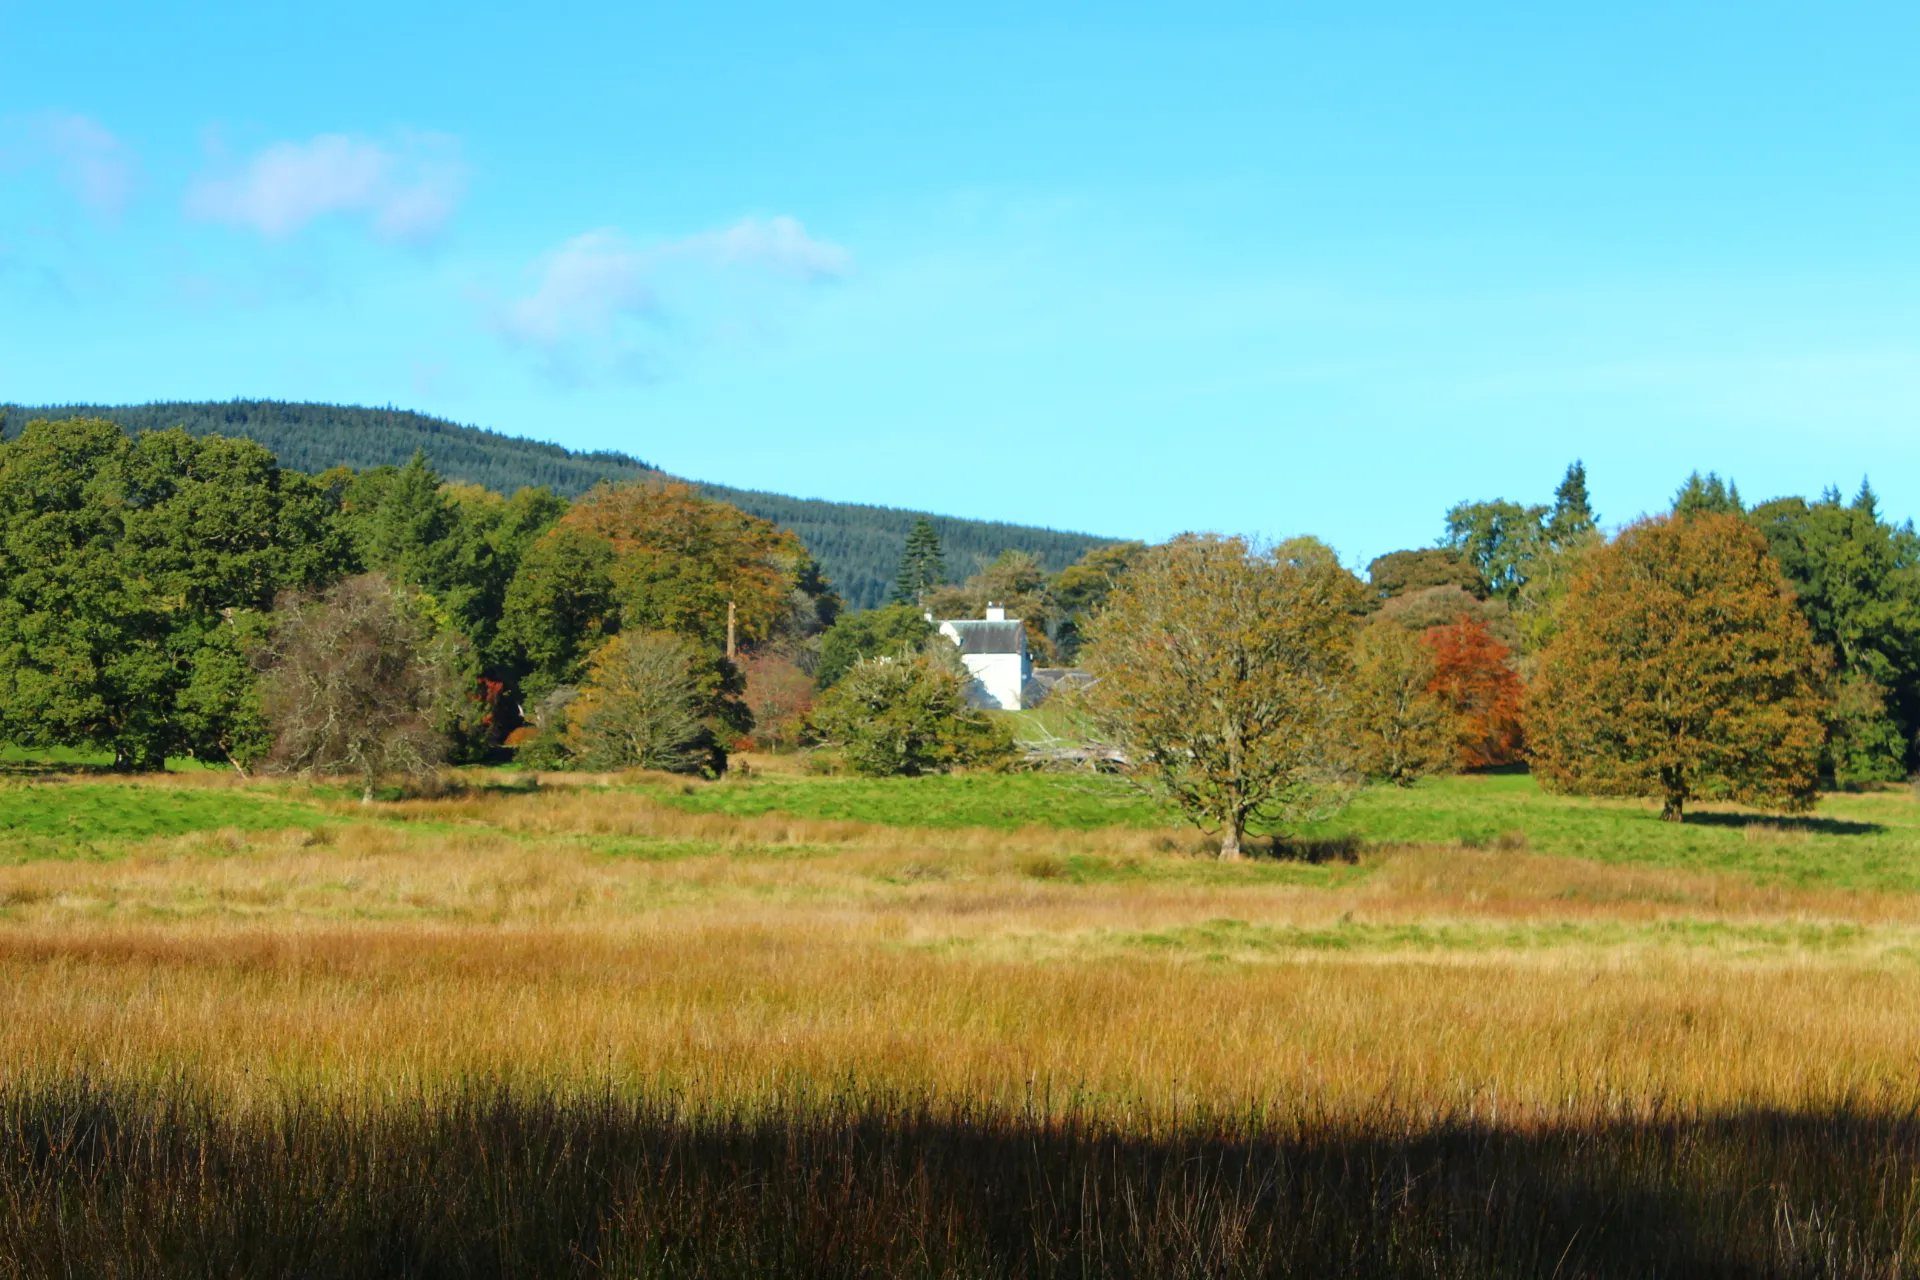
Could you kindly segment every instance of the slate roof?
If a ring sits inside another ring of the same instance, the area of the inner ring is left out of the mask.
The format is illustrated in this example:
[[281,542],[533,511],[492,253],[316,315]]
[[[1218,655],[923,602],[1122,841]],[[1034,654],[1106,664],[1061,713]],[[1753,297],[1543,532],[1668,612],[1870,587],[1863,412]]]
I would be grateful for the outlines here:
[[964,655],[989,654],[1017,654],[1023,650],[1023,622],[1018,620],[992,621],[973,619],[943,620],[941,625],[953,627],[959,636],[959,650]]

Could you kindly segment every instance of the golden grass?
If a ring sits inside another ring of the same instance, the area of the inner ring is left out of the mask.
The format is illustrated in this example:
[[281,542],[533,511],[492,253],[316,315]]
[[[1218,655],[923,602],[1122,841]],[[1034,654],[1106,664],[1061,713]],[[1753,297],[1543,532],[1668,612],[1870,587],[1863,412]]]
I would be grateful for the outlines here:
[[[998,1102],[1094,1096],[1139,1117],[1268,1104],[1334,1119],[1479,1117],[1517,1123],[1759,1107],[1920,1106],[1920,900],[1901,895],[1761,888],[1727,876],[1602,866],[1508,849],[1408,848],[1371,854],[1365,868],[1306,876],[1259,866],[1224,871],[1200,859],[1193,837],[1140,831],[921,832],[839,823],[684,814],[636,792],[578,789],[404,801],[370,822],[359,805],[338,804],[320,831],[216,832],[152,842],[117,861],[43,861],[0,867],[0,1070],[17,1077],[85,1070],[115,1076],[190,1071],[241,1097],[269,1097],[289,1085],[358,1094],[479,1076],[566,1087],[669,1086],[695,1100],[748,1106],[801,1084],[847,1083]],[[1076,859],[1106,874],[1081,884],[1061,874]]]

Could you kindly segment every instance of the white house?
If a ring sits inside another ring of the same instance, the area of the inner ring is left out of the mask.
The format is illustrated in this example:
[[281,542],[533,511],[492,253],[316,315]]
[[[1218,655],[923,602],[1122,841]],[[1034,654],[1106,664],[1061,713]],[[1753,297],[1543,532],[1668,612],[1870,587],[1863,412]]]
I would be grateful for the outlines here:
[[988,604],[985,619],[951,619],[937,622],[938,630],[959,647],[962,659],[973,679],[968,691],[969,703],[983,709],[1020,710],[1023,706],[1023,693],[1033,673],[1022,620],[1006,618],[1003,606]]

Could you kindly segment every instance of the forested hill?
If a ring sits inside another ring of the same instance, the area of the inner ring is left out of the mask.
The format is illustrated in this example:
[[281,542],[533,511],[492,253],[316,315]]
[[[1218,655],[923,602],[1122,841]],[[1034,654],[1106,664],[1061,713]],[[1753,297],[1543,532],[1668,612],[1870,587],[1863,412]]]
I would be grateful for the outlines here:
[[193,435],[245,436],[271,449],[284,466],[312,474],[342,464],[358,470],[384,465],[403,466],[418,449],[441,476],[509,494],[520,487],[544,486],[571,499],[604,478],[637,478],[658,473],[645,463],[616,452],[575,453],[560,446],[508,436],[405,410],[236,400],[228,403],[159,403],[129,406],[4,406],[6,417],[0,435],[10,438],[30,419],[96,417],[112,420],[131,432],[183,427]]
[[[249,437],[271,449],[285,466],[311,473],[342,465],[357,469],[406,463],[418,449],[443,477],[508,493],[525,486],[543,486],[575,498],[601,479],[624,480],[664,474],[646,463],[620,452],[574,452],[558,445],[514,437],[405,410],[264,401],[161,403],[132,406],[1,406],[0,438],[11,437],[30,419],[91,416],[110,419],[130,431],[184,426],[190,433]],[[1038,554],[1048,572],[1060,570],[1109,538],[875,506],[805,499],[701,483],[702,492],[787,527],[801,537],[851,608],[867,608],[884,602],[912,523],[925,513],[940,533],[953,576],[964,577],[1006,549]]]

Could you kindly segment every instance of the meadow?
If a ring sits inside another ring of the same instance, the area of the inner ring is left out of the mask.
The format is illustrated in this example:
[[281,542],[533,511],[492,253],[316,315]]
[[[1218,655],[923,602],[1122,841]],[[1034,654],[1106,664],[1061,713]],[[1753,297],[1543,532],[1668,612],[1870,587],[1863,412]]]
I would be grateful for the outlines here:
[[1109,778],[1028,774],[864,781],[783,773],[772,760],[731,781],[471,772],[440,788],[363,807],[344,791],[202,771],[123,778],[15,759],[0,798],[0,1274],[227,1275],[1897,1275],[1920,1272],[1920,807],[1907,788],[1830,796],[1797,820],[1723,809],[1666,825],[1648,804],[1544,796],[1525,775],[1469,776],[1364,792],[1338,820],[1266,834],[1245,863],[1216,862],[1209,841]]

